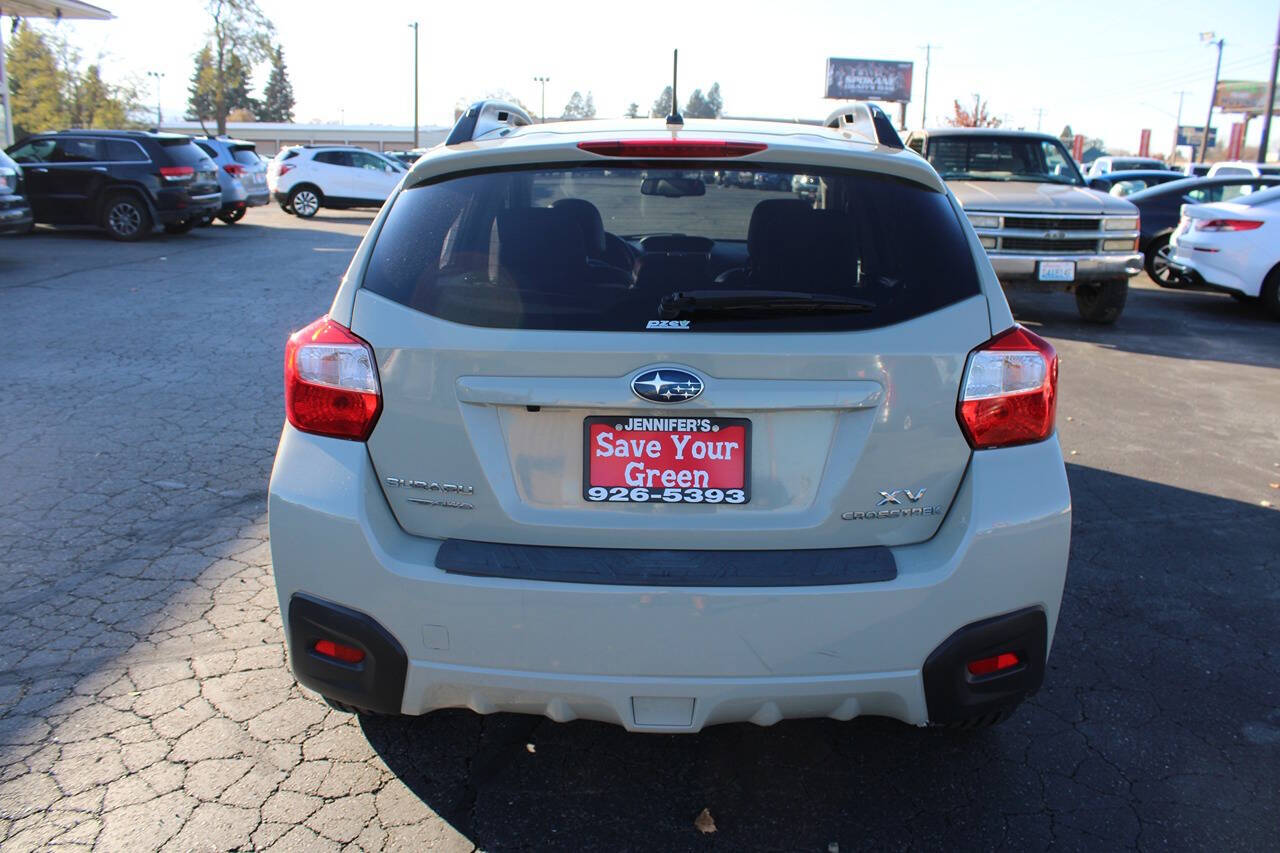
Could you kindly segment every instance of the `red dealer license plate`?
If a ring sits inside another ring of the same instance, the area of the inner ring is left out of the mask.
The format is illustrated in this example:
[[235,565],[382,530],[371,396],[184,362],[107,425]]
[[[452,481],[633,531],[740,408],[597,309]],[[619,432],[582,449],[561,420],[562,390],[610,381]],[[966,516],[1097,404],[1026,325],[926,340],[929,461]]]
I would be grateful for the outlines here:
[[750,420],[737,418],[627,416],[597,416],[584,419],[584,498],[590,502],[635,502],[743,504],[750,500],[749,457]]

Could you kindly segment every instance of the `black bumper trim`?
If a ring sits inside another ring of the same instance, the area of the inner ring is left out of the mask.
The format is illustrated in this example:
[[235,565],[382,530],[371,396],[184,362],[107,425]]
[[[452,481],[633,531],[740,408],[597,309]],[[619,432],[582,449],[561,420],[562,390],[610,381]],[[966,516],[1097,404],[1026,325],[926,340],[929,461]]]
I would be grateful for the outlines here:
[[[291,664],[298,682],[330,699],[358,708],[385,714],[399,714],[401,707],[408,663],[407,655],[398,641],[372,617],[355,610],[302,593],[295,593],[290,599],[287,621],[287,639]],[[358,664],[345,664],[317,654],[313,648],[319,639],[329,639],[364,650],[366,658]]]
[[505,544],[450,539],[443,542],[436,556],[436,566],[446,572],[474,576],[554,582],[679,587],[758,587],[840,585],[890,581],[898,576],[891,549],[881,546],[835,549],[777,550],[665,550],[561,547]]
[[[931,653],[922,668],[929,722],[936,724],[960,722],[1014,705],[1039,689],[1043,681],[1047,655],[1047,620],[1043,608],[1037,606],[973,623],[957,630]],[[1006,672],[977,677],[968,673],[968,662],[1010,651],[1016,652],[1024,663]]]

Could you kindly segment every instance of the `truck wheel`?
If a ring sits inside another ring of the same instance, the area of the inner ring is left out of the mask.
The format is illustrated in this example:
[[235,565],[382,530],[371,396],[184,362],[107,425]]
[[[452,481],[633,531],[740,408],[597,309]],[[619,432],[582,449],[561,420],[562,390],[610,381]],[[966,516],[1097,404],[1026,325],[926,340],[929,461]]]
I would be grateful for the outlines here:
[[1085,321],[1100,324],[1112,324],[1119,318],[1125,306],[1129,287],[1127,279],[1119,279],[1092,285],[1082,284],[1077,286],[1075,293],[1078,312]]
[[1167,261],[1159,254],[1160,250],[1168,246],[1170,238],[1166,235],[1154,239],[1145,251],[1144,264],[1148,276],[1158,285],[1162,287],[1172,287],[1175,281],[1175,276]]
[[145,203],[133,194],[118,194],[108,198],[103,208],[102,226],[114,240],[126,242],[136,241],[150,235],[153,225],[153,220]]
[[1272,319],[1280,321],[1280,265],[1272,269],[1264,281],[1260,294],[1260,299],[1263,309],[1270,315]]
[[218,219],[228,225],[234,224],[244,218],[246,210],[244,207],[238,207],[217,216]]

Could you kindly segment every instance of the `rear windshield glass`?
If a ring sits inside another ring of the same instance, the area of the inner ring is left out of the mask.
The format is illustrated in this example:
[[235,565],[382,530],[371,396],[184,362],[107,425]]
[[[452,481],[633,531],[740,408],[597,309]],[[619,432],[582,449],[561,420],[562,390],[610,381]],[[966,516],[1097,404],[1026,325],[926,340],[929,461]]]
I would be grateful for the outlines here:
[[374,246],[363,287],[410,307],[457,323],[504,328],[580,330],[644,330],[654,321],[672,318],[658,307],[670,294],[694,292],[704,306],[723,293],[758,301],[771,293],[872,303],[870,311],[810,310],[751,305],[687,313],[691,331],[853,330],[902,322],[979,293],[978,278],[965,233],[945,195],[911,182],[871,173],[777,167],[725,170],[722,164],[671,169],[668,163],[655,167],[619,165],[476,173],[406,189],[397,196]]
[[180,165],[190,165],[195,166],[206,162],[211,158],[192,141],[171,142],[167,140],[162,142],[162,150],[164,155],[174,163]]
[[231,154],[234,161],[243,165],[256,166],[261,162],[253,146],[233,146],[231,149]]

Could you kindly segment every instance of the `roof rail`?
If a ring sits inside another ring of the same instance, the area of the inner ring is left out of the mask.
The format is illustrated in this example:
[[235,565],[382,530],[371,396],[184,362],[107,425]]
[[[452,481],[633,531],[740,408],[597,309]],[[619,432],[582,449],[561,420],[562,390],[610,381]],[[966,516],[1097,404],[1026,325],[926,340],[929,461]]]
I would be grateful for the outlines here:
[[514,128],[533,124],[533,120],[525,110],[515,104],[501,100],[483,100],[473,103],[458,120],[445,143],[450,146],[469,141],[476,141],[496,131],[498,136],[504,136]]
[[840,106],[829,115],[824,123],[824,126],[856,134],[886,147],[901,149],[905,146],[886,113],[878,106],[865,102],[852,102]]

